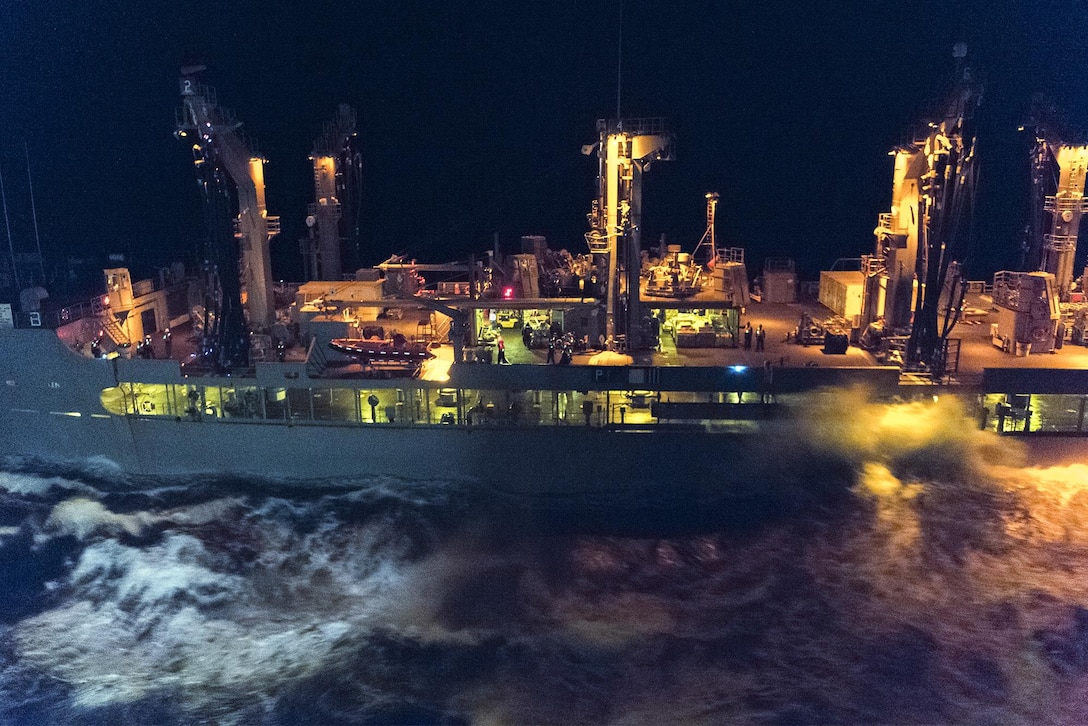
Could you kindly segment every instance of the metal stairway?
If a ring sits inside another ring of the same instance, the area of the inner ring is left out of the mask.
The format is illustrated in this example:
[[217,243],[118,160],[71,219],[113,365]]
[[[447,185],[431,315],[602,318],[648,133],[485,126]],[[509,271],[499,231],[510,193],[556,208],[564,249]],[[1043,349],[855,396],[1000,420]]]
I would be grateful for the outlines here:
[[106,335],[115,345],[130,344],[131,340],[126,332],[117,319],[111,315],[108,314],[101,317],[102,325],[102,329]]

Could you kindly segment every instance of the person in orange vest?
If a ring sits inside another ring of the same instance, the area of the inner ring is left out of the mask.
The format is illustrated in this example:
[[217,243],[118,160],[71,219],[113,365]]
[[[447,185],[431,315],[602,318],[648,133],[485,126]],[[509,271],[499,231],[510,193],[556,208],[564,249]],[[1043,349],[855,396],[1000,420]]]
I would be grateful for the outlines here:
[[505,343],[501,335],[497,335],[496,342],[498,352],[497,357],[497,363],[502,364],[506,364],[508,363],[505,352]]

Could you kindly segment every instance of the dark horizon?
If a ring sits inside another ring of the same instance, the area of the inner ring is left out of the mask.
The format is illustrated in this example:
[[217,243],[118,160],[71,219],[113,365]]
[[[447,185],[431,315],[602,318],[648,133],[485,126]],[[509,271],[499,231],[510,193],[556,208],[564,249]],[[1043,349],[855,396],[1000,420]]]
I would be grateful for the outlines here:
[[[595,165],[579,148],[595,140],[595,119],[615,117],[619,1],[555,5],[432,7],[388,2],[351,10],[330,4],[299,10],[240,3],[214,8],[180,5],[119,13],[96,3],[47,7],[22,1],[0,11],[0,60],[8,71],[0,81],[1,167],[17,250],[34,250],[23,146],[29,146],[42,247],[50,253],[127,251],[143,263],[166,264],[171,256],[192,254],[204,228],[189,152],[172,136],[180,65],[196,60],[209,66],[202,79],[217,89],[220,103],[233,110],[265,158],[269,214],[281,215],[284,231],[272,244],[276,277],[300,277],[298,243],[313,184],[307,153],[340,102],[356,109],[364,164],[362,247],[368,264],[398,252],[436,262],[488,249],[495,234],[509,251],[522,234],[544,234],[552,247],[584,252],[585,215],[593,195]],[[1026,6],[978,1],[949,5],[923,0],[909,18],[897,8],[850,2],[830,8],[749,8],[705,1],[670,9],[632,0],[623,3],[622,116],[667,116],[677,135],[677,160],[655,165],[646,180],[643,240],[648,245],[661,236],[691,249],[704,231],[704,193],[718,191],[719,243],[746,248],[752,276],[766,257],[793,257],[806,280],[838,259],[870,252],[877,215],[888,208],[891,192],[890,148],[905,138],[951,81],[953,43],[967,42],[970,61],[987,79],[978,121],[980,180],[975,228],[980,247],[968,270],[975,279],[1015,265],[1028,202],[1028,137],[1017,132],[1034,94],[1043,93],[1081,127],[1088,116],[1088,95],[1073,70],[1087,65],[1088,9],[1048,0]]]

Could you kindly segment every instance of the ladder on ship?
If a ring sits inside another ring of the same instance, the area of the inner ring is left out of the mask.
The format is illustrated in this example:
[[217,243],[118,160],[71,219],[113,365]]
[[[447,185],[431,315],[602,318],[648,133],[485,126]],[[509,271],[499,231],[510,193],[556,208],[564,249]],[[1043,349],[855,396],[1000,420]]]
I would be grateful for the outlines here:
[[102,316],[102,330],[113,343],[115,345],[129,344],[131,342],[129,337],[116,318],[109,315]]

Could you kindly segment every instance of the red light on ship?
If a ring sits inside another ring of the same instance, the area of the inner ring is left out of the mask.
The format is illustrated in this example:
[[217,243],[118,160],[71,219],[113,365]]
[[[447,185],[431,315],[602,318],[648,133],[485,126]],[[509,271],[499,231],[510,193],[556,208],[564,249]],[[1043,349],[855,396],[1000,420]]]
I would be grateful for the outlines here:
[[507,300],[513,299],[514,295],[514,288],[509,286],[502,289],[502,299]]

